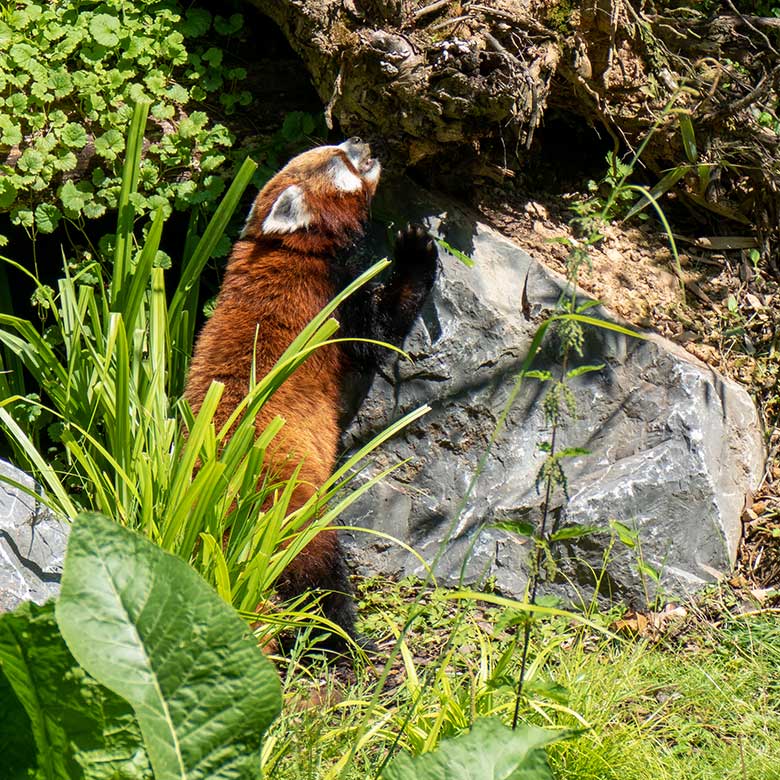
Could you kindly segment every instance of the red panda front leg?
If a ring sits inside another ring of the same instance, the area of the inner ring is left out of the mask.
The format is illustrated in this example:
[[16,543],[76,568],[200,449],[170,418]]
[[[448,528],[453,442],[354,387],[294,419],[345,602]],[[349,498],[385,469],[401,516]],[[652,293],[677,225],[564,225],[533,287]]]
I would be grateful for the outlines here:
[[[342,325],[341,334],[348,338],[367,338],[401,347],[435,282],[438,266],[438,254],[434,240],[422,226],[409,226],[398,232],[394,252],[394,260],[389,279],[384,283],[359,290],[340,306],[338,318]],[[354,363],[354,368],[373,371],[380,365],[386,352],[383,348],[364,342],[346,342],[343,348]],[[339,279],[338,286],[345,287],[345,279]]]
[[375,321],[379,331],[375,336],[399,347],[410,330],[434,284],[438,268],[438,253],[435,242],[423,226],[409,224],[405,229],[398,231],[394,251],[394,259],[389,280],[373,291],[375,311]]

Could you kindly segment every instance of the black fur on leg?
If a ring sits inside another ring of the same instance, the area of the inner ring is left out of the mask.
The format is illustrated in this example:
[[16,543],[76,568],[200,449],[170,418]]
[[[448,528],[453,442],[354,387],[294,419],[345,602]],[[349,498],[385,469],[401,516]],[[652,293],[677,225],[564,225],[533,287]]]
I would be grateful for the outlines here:
[[[277,593],[284,600],[291,600],[298,597],[303,593],[310,594],[313,601],[317,601],[320,613],[331,622],[340,627],[344,632],[358,647],[369,653],[374,646],[372,642],[358,632],[356,625],[357,611],[354,599],[354,592],[351,584],[343,550],[340,542],[336,541],[328,560],[327,573],[318,577],[315,590],[311,583],[291,577],[287,571],[277,586]],[[316,647],[340,655],[348,655],[351,644],[341,636],[323,629]]]
[[[394,251],[394,260],[387,282],[362,288],[343,303],[337,316],[342,325],[342,335],[346,337],[362,337],[384,342],[400,347],[408,334],[434,284],[438,268],[438,253],[435,242],[423,226],[409,225],[397,233]],[[343,347],[358,368],[373,370],[379,365],[384,350],[374,345],[358,342],[348,342]],[[348,280],[346,275],[337,282],[345,287]]]
[[[373,283],[358,290],[341,305],[336,315],[341,325],[339,336],[346,338],[367,338],[401,347],[434,284],[438,268],[438,254],[436,243],[423,227],[411,224],[397,233],[394,251],[394,260],[387,280],[382,284]],[[368,392],[376,372],[389,355],[386,348],[359,341],[348,341],[341,344],[347,363],[342,378],[342,406],[340,424],[343,430],[349,424]],[[335,263],[331,270],[335,288],[342,289],[350,283],[358,272],[357,263],[347,259]],[[355,247],[352,251],[360,253],[360,247]]]
[[[332,572],[331,582],[322,583],[322,589],[326,590],[320,603],[325,617],[342,628],[352,641],[365,652],[369,653],[377,649],[375,644],[367,637],[359,633],[356,626],[357,610],[354,598],[354,591],[349,578],[349,574],[342,546],[339,541],[337,548],[338,552]],[[336,633],[327,633],[320,645],[328,650],[341,654],[347,653],[350,644]]]
[[410,225],[397,233],[390,279],[373,290],[374,304],[374,327],[380,339],[396,346],[401,346],[418,316],[425,300],[428,296],[435,281],[438,268],[438,254],[435,242],[423,227],[418,225]]

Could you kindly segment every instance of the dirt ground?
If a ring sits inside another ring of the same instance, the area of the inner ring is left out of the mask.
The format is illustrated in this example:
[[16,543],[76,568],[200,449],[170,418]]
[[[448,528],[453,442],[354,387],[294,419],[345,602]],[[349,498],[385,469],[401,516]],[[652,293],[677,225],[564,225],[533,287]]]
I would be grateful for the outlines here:
[[[735,248],[743,244],[732,237],[700,235],[676,236],[681,275],[677,271],[669,240],[658,222],[648,220],[635,227],[614,222],[604,227],[605,239],[591,252],[592,267],[582,272],[579,281],[582,288],[633,325],[652,330],[684,347],[688,352],[745,386],[756,402],[767,434],[768,457],[765,475],[753,496],[748,497],[743,515],[744,531],[735,583],[756,588],[780,588],[780,356],[780,281],[752,259],[749,248]],[[568,247],[550,240],[573,234],[569,225],[573,195],[545,196],[537,200],[512,195],[503,187],[482,188],[472,203],[489,224],[527,249],[537,259],[559,273],[565,274]]]

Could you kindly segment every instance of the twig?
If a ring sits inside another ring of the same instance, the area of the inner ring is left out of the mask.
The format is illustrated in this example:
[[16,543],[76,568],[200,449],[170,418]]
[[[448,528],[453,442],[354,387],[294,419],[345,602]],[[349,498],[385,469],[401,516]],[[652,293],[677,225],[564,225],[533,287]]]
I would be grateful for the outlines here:
[[727,0],[727,3],[732,10],[742,21],[749,28],[762,37],[768,49],[777,56],[780,56],[777,51],[772,45],[767,35],[756,27],[751,21],[751,18],[758,20],[763,17],[747,17],[740,12],[733,3],[732,0]]
[[528,29],[547,38],[554,38],[555,34],[548,28],[533,18],[519,12],[515,14],[488,6],[483,4],[469,2],[464,7],[464,11],[469,11],[480,12],[492,17],[512,22],[514,26],[519,26],[524,29]]
[[436,1],[422,8],[418,9],[413,12],[413,16],[416,20],[421,18],[424,16],[435,13],[449,4],[453,0],[436,0]]
[[522,68],[522,64],[518,58],[504,47],[490,32],[484,30],[483,34],[485,41],[497,52],[503,55]]
[[452,18],[448,18],[435,23],[435,24],[430,25],[427,29],[432,32],[449,26],[458,24],[468,19],[470,17],[467,15],[463,15]]
[[469,3],[468,6],[469,10],[480,11],[490,15],[512,21],[516,21],[516,17],[510,13],[502,10],[491,8],[485,5],[473,3]]
[[[780,27],[780,18],[770,17],[763,17],[751,15],[740,15],[738,19],[747,25],[754,25],[758,27],[763,27],[779,29]],[[735,19],[735,17],[722,17],[726,20]]]

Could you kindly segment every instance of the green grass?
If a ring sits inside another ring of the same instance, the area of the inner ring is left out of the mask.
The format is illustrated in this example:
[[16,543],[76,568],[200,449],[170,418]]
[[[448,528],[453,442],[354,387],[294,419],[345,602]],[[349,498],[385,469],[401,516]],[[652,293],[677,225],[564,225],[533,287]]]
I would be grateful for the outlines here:
[[[539,625],[532,640],[529,691],[521,710],[521,721],[549,727],[582,730],[578,736],[547,749],[556,779],[563,780],[770,780],[780,777],[780,620],[771,611],[735,617],[721,604],[705,618],[693,607],[682,625],[657,642],[636,638],[618,638],[606,631],[607,616],[592,616],[606,625],[604,633],[560,617]],[[405,657],[396,662],[374,713],[368,709],[378,674],[370,668],[360,667],[353,676],[315,666],[286,668],[284,714],[270,731],[267,760],[275,780],[340,777],[353,780],[372,778],[392,745],[418,754],[470,724],[475,716],[494,712],[510,720],[514,693],[501,677],[517,671],[519,649],[501,670],[502,656],[514,648],[513,629],[500,628],[507,614],[500,608],[469,603],[457,608],[446,590],[431,590],[424,598],[424,614],[407,635]],[[407,606],[417,592],[414,583],[371,582],[362,584],[364,628],[384,649],[405,621]],[[340,763],[349,751],[362,719],[369,718],[365,741],[352,764],[339,776]],[[386,656],[381,651],[374,663],[380,664]],[[314,696],[317,706],[303,706]]]
[[577,741],[553,748],[552,756],[561,778],[683,778],[687,780],[741,779],[769,780],[780,776],[780,683],[778,679],[780,630],[774,615],[745,618],[720,628],[707,623],[694,630],[681,647],[664,647],[636,641],[619,646],[599,644],[593,652],[584,652],[580,646],[572,655],[561,658],[559,680],[572,691],[571,704],[593,727]]

